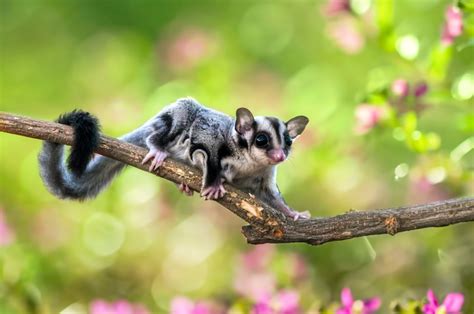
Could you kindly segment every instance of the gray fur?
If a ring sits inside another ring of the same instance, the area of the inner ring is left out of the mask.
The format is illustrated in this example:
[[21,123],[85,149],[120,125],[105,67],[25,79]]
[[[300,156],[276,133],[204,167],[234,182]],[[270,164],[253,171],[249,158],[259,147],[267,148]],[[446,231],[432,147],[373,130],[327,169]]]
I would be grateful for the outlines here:
[[[281,210],[293,217],[299,218],[299,214],[291,210],[286,204],[281,196],[276,183],[276,164],[285,159],[290,153],[292,140],[303,131],[308,119],[304,117],[297,117],[288,122],[291,128],[287,129],[287,124],[279,119],[267,117],[254,117],[248,109],[240,108],[237,112],[235,118],[205,107],[192,98],[183,98],[168,106],[138,129],[121,138],[125,141],[149,149],[145,162],[152,158],[150,169],[152,170],[160,166],[163,159],[169,157],[199,168],[203,171],[202,195],[210,199],[220,198],[225,192],[222,183],[227,182],[245,191],[253,194],[268,204]],[[82,176],[76,177],[66,170],[63,160],[63,145],[45,142],[39,157],[42,177],[49,190],[60,198],[84,199],[96,196],[124,166],[124,164],[99,155],[90,163]],[[262,133],[269,143],[264,147],[257,147],[256,137]]]
[[[48,142],[45,141],[38,158],[40,166],[40,174],[46,186],[51,193],[62,199],[75,199],[82,200],[95,197],[103,189],[108,185],[111,181],[126,165],[116,160],[98,155],[90,162],[85,171],[81,176],[77,176],[67,170],[64,161],[64,145]],[[150,131],[149,127],[143,127],[135,131],[122,137],[121,140],[146,148],[144,139]]]

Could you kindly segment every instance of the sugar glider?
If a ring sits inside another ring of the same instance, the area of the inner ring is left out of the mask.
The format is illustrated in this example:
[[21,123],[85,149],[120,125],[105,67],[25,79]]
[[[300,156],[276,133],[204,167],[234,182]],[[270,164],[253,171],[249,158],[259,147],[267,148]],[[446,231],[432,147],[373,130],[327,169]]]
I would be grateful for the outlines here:
[[[310,217],[308,213],[300,213],[291,209],[282,198],[276,182],[276,166],[288,158],[293,142],[304,130],[309,120],[304,116],[297,116],[285,122],[275,117],[254,116],[247,108],[238,108],[235,118],[206,107],[191,98],[182,98],[169,105],[139,128],[121,137],[121,140],[149,149],[143,163],[150,162],[149,171],[157,170],[166,158],[171,158],[202,170],[203,176],[201,195],[206,199],[218,199],[226,193],[223,183],[227,182],[244,191],[252,194],[269,205],[283,212],[294,219]],[[45,141],[39,156],[40,174],[49,191],[57,197],[82,200],[94,197],[124,168],[125,164],[103,156],[93,157],[93,153],[99,142],[99,124],[97,119],[89,113],[78,110],[62,115],[57,122],[71,126],[74,130],[74,143],[66,165],[63,159],[64,145]],[[182,192],[192,195],[190,188],[183,182],[179,187]]]

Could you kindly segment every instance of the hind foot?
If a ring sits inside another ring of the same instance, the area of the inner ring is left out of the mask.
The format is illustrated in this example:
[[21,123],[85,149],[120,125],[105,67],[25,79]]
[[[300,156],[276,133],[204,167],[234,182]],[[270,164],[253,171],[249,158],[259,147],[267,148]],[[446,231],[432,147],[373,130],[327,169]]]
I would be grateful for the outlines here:
[[300,212],[296,211],[293,211],[292,214],[289,215],[292,216],[293,220],[295,221],[299,219],[307,219],[311,218],[311,213],[310,215],[309,211]]
[[144,164],[153,158],[153,159],[150,165],[149,170],[150,172],[154,171],[160,167],[168,156],[168,154],[164,151],[159,150],[152,148],[143,159],[142,164]]
[[210,200],[208,199],[214,200],[223,197],[226,192],[222,183],[223,182],[219,182],[209,186],[202,189],[201,194],[206,200]]
[[188,196],[193,196],[194,191],[190,189],[188,185],[184,182],[178,185],[177,184],[179,191]]
[[300,212],[296,211],[291,208],[287,206],[282,206],[281,208],[285,214],[286,214],[291,217],[295,221],[299,219],[308,219],[312,216],[311,215],[309,212],[309,211]]

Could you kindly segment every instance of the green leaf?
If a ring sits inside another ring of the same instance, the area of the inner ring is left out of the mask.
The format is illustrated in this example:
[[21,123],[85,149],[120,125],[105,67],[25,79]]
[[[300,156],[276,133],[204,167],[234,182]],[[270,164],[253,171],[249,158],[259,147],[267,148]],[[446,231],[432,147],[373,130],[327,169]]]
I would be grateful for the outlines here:
[[376,0],[375,5],[376,19],[377,25],[378,25],[381,32],[385,32],[392,29],[393,27],[394,13],[393,4],[393,0]]
[[394,51],[396,38],[393,29],[394,17],[393,0],[375,0],[375,7],[376,23],[380,31],[380,41],[383,48],[388,51]]
[[463,25],[464,31],[463,29],[464,34],[466,34],[469,36],[467,37],[471,39],[472,42],[472,35],[474,35],[474,13],[470,13],[472,14],[467,14],[463,19]]
[[402,119],[402,125],[404,130],[407,134],[412,133],[416,130],[417,126],[417,116],[415,112],[411,111],[405,114]]
[[466,12],[470,11],[474,11],[474,0],[459,0],[458,3],[459,8]]
[[474,38],[469,40],[464,43],[458,45],[456,49],[458,50],[456,51],[461,51],[467,48],[474,46]]
[[429,75],[438,80],[443,80],[446,74],[451,58],[453,49],[451,45],[447,47],[440,44],[438,44],[431,52],[430,60]]
[[380,93],[373,93],[375,94],[371,94],[366,98],[368,99],[368,103],[373,104],[382,104],[386,103],[386,96]]
[[427,134],[426,135],[427,146],[428,150],[433,151],[439,149],[439,148],[441,145],[441,140],[440,136],[437,133],[431,132]]

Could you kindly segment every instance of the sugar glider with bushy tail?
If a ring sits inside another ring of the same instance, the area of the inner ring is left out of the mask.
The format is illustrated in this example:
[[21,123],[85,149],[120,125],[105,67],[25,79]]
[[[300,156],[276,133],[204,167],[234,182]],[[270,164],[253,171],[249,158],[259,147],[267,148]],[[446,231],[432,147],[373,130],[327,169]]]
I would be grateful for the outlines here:
[[[293,210],[284,202],[276,183],[276,166],[288,158],[293,142],[304,130],[309,120],[303,116],[298,116],[285,122],[275,117],[254,116],[247,108],[238,108],[235,118],[205,107],[192,98],[182,98],[168,106],[139,128],[123,136],[121,140],[149,149],[143,163],[150,162],[150,171],[154,171],[160,167],[165,159],[169,157],[202,170],[203,176],[201,195],[207,199],[218,199],[226,193],[223,183],[227,182],[246,192],[251,193],[261,200],[295,219],[310,217],[307,213],[300,213]],[[94,152],[99,142],[99,127],[98,120],[90,114],[82,111],[74,111],[61,116],[57,122],[71,126],[74,130],[74,142],[66,166],[63,160],[64,145],[45,141],[39,158],[41,176],[49,191],[57,197],[82,200],[94,197],[124,168],[125,164],[103,156],[93,158]],[[182,192],[192,195],[190,188],[183,182],[179,187]]]

